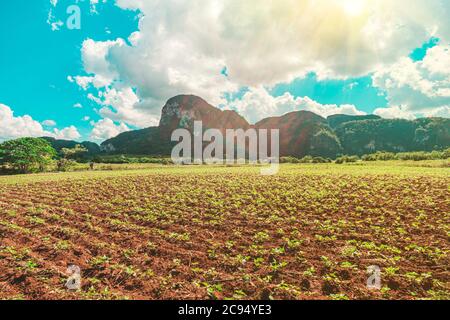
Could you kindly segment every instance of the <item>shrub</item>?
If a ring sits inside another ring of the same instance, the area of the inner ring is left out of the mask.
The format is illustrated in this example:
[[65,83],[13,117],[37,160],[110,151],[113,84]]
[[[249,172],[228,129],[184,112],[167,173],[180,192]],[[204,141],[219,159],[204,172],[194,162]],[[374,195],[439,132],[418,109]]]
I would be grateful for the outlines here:
[[445,159],[450,159],[450,148],[449,148],[445,150],[444,150],[442,154],[442,158]]
[[342,156],[336,159],[335,162],[336,164],[351,163],[355,163],[359,161],[360,160],[358,156],[350,156],[344,155],[346,156]]
[[330,163],[331,161],[330,159],[326,159],[322,157],[314,157],[312,161],[312,163]]
[[428,160],[441,160],[439,159],[445,160],[450,158],[450,149],[442,151],[422,152],[405,152],[396,154],[387,152],[378,152],[374,154],[364,155],[362,158],[363,161],[378,161],[401,160],[419,161]]
[[312,163],[313,161],[313,157],[311,156],[306,156],[304,157],[300,160],[298,161],[301,163]]

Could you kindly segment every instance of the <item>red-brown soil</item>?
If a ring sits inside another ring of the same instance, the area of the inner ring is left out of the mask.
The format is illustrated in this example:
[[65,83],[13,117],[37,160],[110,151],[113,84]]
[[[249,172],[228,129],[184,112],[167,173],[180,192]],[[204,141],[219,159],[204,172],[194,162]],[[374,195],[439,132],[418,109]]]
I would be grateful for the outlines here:
[[[0,187],[0,299],[212,299],[234,298],[257,299],[386,299],[449,298],[449,182],[447,178],[427,177],[325,175],[309,176],[293,175],[266,177],[249,174],[223,174],[181,175],[160,175],[43,183]],[[82,289],[78,292],[70,292],[65,288],[66,268],[73,263],[82,269]],[[377,264],[382,270],[382,290],[369,290],[366,286],[366,268]]]

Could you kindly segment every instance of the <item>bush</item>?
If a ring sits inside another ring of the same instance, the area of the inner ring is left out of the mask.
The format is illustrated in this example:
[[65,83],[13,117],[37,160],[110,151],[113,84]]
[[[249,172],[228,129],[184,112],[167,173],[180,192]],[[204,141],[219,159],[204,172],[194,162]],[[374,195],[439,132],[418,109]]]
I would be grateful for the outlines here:
[[362,158],[363,161],[379,161],[402,160],[416,161],[431,160],[441,160],[439,159],[445,160],[450,158],[450,149],[442,151],[422,152],[405,152],[396,154],[387,152],[378,152],[374,154],[364,155]]
[[449,148],[445,150],[444,150],[442,154],[442,158],[445,159],[450,159],[450,148]]
[[350,156],[344,155],[346,156],[342,156],[336,159],[335,162],[336,164],[351,163],[355,163],[359,161],[361,159],[357,156]]
[[398,158],[397,157],[395,153],[387,152],[379,152],[375,154],[377,155],[376,156],[377,160],[384,161],[394,160]]
[[290,157],[281,157],[280,159],[280,163],[298,163],[301,161],[297,158],[293,157],[289,156]]
[[76,162],[73,160],[64,158],[60,158],[62,159],[57,160],[56,165],[56,170],[61,172],[65,172],[69,171],[72,167],[76,165]]
[[298,161],[301,163],[312,163],[313,161],[313,157],[311,156],[306,156],[304,157],[300,160]]
[[322,157],[314,157],[312,161],[312,163],[330,163],[331,161],[330,159],[326,159]]
[[166,165],[173,164],[173,162],[170,158],[158,157],[142,157],[136,156],[134,157],[122,155],[116,155],[114,156],[97,156],[92,160],[96,163],[115,164],[159,164]]

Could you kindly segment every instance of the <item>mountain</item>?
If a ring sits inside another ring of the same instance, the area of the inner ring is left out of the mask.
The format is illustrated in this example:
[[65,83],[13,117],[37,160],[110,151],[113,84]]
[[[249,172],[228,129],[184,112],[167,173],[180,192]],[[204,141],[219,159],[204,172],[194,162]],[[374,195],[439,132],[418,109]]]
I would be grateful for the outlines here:
[[411,121],[400,119],[381,119],[375,120],[355,121],[344,123],[337,127],[335,131],[343,147],[344,153],[354,155],[360,155],[372,153],[378,151],[398,152],[421,151],[429,151],[443,149],[450,147],[450,119],[438,118],[424,118]]
[[254,125],[249,124],[244,118],[234,111],[223,111],[214,107],[201,98],[191,95],[179,95],[167,101],[162,110],[161,118],[159,126],[140,130],[123,133],[116,137],[103,142],[100,147],[103,152],[119,154],[152,155],[170,155],[171,151],[176,142],[170,142],[172,132],[179,128],[186,128],[192,132],[194,121],[202,121],[204,130],[211,128],[218,129],[225,134],[225,129],[280,129],[280,155],[302,157],[306,155],[329,157],[334,157],[340,154],[359,155],[381,151],[401,152],[406,151],[428,151],[450,147],[450,119],[436,118],[417,119],[413,121],[403,120],[391,120],[383,119],[375,115],[362,116],[336,115],[331,116],[326,119],[311,112],[304,111],[292,112],[283,116],[264,119]]
[[84,142],[78,142],[70,140],[60,140],[50,137],[45,137],[41,138],[49,142],[54,149],[58,152],[59,152],[64,148],[75,148],[76,145],[80,145],[87,149],[88,151],[86,155],[91,156],[99,154],[101,150],[99,145],[95,143],[86,141]]
[[160,129],[157,127],[152,127],[141,130],[131,131],[122,133],[117,136],[102,143],[100,147],[103,152],[136,155],[168,155],[171,153],[172,145],[170,140],[162,139],[160,135]]
[[194,121],[202,121],[204,130],[211,129],[219,129],[223,134],[228,129],[246,129],[250,128],[250,124],[241,116],[237,112],[228,110],[224,111],[214,107],[201,98],[190,95],[180,95],[169,100],[163,108],[159,127],[162,140],[170,140],[172,132],[179,128],[184,128],[193,131]]
[[202,121],[204,131],[205,130],[212,128],[221,130],[224,134],[226,129],[246,129],[250,128],[249,123],[235,111],[223,111],[210,105],[202,98],[190,95],[179,95],[167,101],[162,110],[160,123],[158,127],[152,127],[142,130],[127,132],[123,133],[116,137],[108,140],[101,144],[102,151],[106,152],[122,154],[147,155],[170,155],[172,148],[178,142],[171,142],[171,136],[173,131],[180,128],[188,129],[192,132],[195,121]]
[[340,143],[338,139],[332,130],[328,125],[327,120],[311,112],[305,111],[300,111],[296,112],[292,112],[281,117],[274,117],[265,119],[259,122],[254,126],[258,129],[280,129],[280,156],[288,156],[303,157],[307,155],[318,156],[334,157],[342,151]]
[[327,118],[328,124],[332,129],[336,129],[339,125],[350,122],[355,121],[373,120],[377,120],[382,119],[382,118],[376,115],[332,115]]

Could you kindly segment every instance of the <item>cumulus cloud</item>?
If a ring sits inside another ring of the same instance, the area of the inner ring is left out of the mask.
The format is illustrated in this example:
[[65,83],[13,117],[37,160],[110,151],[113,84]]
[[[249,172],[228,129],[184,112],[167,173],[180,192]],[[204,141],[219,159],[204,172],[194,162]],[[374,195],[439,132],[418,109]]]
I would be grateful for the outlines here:
[[[81,136],[76,128],[72,126],[62,129],[55,128],[51,131],[44,130],[41,124],[28,115],[20,116],[15,116],[13,110],[9,107],[3,104],[0,104],[0,141],[4,141],[21,137],[40,137],[47,136],[62,139],[75,140],[80,138]],[[48,119],[44,125],[53,125],[54,122],[50,123]]]
[[383,108],[379,108],[374,111],[374,114],[386,119],[406,119],[411,120],[415,118],[415,116],[405,108],[401,106],[390,106],[392,107]]
[[45,126],[52,127],[56,126],[56,122],[53,120],[46,120],[41,123]]
[[68,140],[76,140],[80,138],[81,136],[76,127],[75,126],[71,126],[60,130],[56,128],[53,131],[50,135],[51,136],[57,139]]
[[448,112],[450,105],[450,45],[446,45],[442,44],[429,49],[423,60],[414,62],[409,58],[402,58],[397,62],[376,72],[373,76],[373,85],[387,92],[388,99],[391,106],[389,110],[377,109],[378,114],[383,114],[396,117],[429,116],[439,115],[448,117]]
[[[112,41],[96,41],[90,38],[83,43],[82,54],[86,74],[73,80],[85,90],[91,85],[99,91],[97,96],[90,94],[93,99],[106,107],[102,112],[103,116],[130,124],[141,126],[149,126],[144,121],[155,122],[162,106],[167,99],[177,94],[188,93],[199,95],[215,105],[225,104],[224,94],[237,91],[242,87],[267,87],[282,82],[289,82],[310,72],[315,72],[319,78],[346,78],[364,75],[386,68],[432,37],[437,37],[448,43],[450,39],[450,2],[445,0],[292,0],[263,1],[253,0],[210,0],[168,1],[116,0],[116,5],[127,10],[135,10],[139,16],[139,30],[130,35],[128,39],[119,39]],[[132,105],[125,102],[107,105],[106,95],[130,95],[132,89],[137,98]],[[268,107],[254,104],[255,113]],[[399,105],[393,92],[392,106]],[[434,90],[427,87],[427,82],[421,84],[423,90]],[[446,94],[446,89],[442,88],[441,95]],[[227,75],[221,74],[226,66]],[[431,71],[432,67],[423,65]],[[409,68],[408,62],[402,62]]]
[[119,123],[117,126],[111,119],[102,119],[97,122],[93,122],[93,128],[90,136],[92,140],[99,141],[103,141],[116,136],[123,132],[130,131],[129,127],[123,123]]
[[[187,62],[200,58],[211,67],[221,62],[225,63],[233,79],[243,85],[265,85],[291,79],[308,71],[313,71],[345,77],[366,74],[379,64],[394,61],[400,56],[407,55],[411,49],[420,45],[432,34],[443,37],[447,36],[449,23],[446,14],[450,7],[446,0],[396,0],[289,0],[267,1],[213,0],[163,1],[118,0],[116,4],[126,9],[139,9],[144,15],[140,22],[140,38],[134,47],[126,46],[114,54],[120,64],[126,56],[123,52],[129,53],[127,61],[145,61],[147,66],[151,66],[162,60],[166,75],[171,67],[185,75],[184,68],[190,71],[201,71],[197,64],[186,67]],[[360,7],[360,12],[348,12],[351,5]]]
[[323,105],[307,97],[300,97],[296,98],[288,93],[278,97],[273,97],[264,87],[260,87],[256,88],[252,88],[243,95],[242,99],[238,99],[228,104],[226,108],[235,110],[247,119],[249,122],[254,123],[265,118],[275,116],[280,116],[293,111],[310,111],[322,116],[325,117],[336,114],[361,115],[365,114],[364,112],[360,111],[353,105]]

